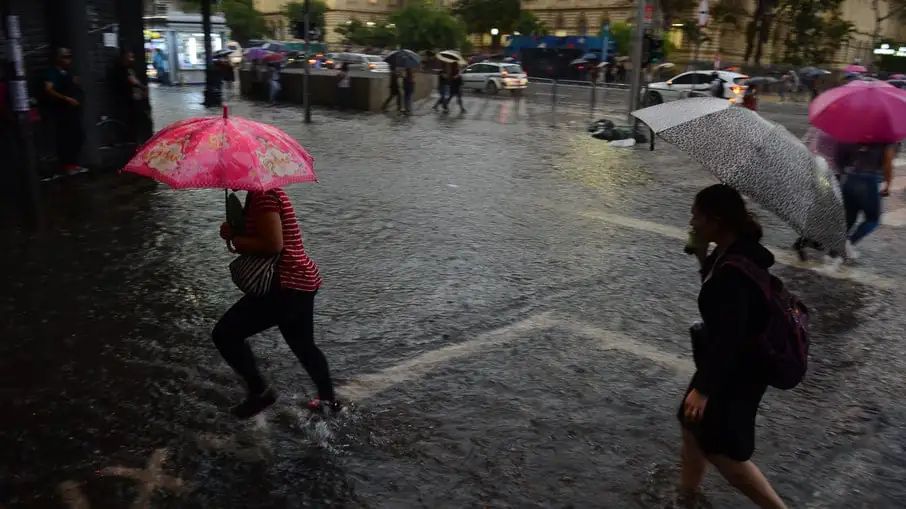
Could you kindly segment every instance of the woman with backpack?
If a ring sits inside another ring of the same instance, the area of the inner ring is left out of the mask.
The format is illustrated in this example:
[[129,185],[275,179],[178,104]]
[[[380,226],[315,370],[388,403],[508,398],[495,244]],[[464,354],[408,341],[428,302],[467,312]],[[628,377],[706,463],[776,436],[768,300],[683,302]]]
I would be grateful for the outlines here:
[[[683,431],[681,489],[683,497],[697,497],[708,462],[716,467],[726,480],[761,508],[782,509],[787,508],[763,474],[750,459],[754,451],[756,414],[769,382],[767,363],[762,361],[762,350],[756,338],[765,335],[771,315],[771,306],[759,281],[770,280],[767,271],[774,263],[774,255],[760,244],[762,229],[737,191],[722,183],[701,190],[693,202],[691,224],[695,240],[694,251],[701,265],[702,284],[698,299],[702,323],[692,328],[693,354],[696,370],[677,415]],[[709,243],[717,244],[715,250],[708,255]]]

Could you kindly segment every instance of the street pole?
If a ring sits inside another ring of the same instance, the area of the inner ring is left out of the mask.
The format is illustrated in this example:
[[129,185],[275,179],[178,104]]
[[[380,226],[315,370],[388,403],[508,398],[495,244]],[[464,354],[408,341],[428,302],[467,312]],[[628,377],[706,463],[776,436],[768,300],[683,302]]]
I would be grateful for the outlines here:
[[309,41],[311,36],[310,31],[310,0],[304,0],[304,7],[305,54],[304,66],[303,89],[304,123],[311,123],[310,85],[310,52]]
[[202,23],[203,29],[205,58],[205,77],[204,106],[209,107],[215,107],[222,105],[221,87],[219,75],[213,67],[212,32],[211,12],[212,10],[212,0],[202,0],[201,5]]
[[631,114],[638,106],[641,89],[642,75],[642,61],[644,38],[644,30],[646,6],[647,0],[637,0],[636,26],[635,43],[633,47],[632,61],[633,71],[631,82],[630,93],[627,106],[628,107],[627,120],[630,124],[634,124],[634,118]]
[[21,195],[25,203],[21,203],[28,212],[34,225],[41,229],[43,225],[43,212],[41,204],[39,182],[37,170],[37,156],[31,122],[29,116],[30,106],[23,54],[20,42],[21,34],[19,17],[11,13],[10,2],[6,1],[3,4],[3,17],[7,42],[6,53],[12,67],[12,78],[9,82],[9,100],[15,115],[18,139],[19,171],[19,179],[25,192]]

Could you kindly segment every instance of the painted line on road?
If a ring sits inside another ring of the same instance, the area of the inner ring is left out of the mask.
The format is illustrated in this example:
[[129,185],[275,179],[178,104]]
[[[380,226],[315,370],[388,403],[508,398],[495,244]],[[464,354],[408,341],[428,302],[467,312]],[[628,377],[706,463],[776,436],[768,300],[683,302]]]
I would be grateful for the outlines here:
[[426,352],[380,371],[358,377],[338,389],[343,398],[361,401],[372,397],[397,385],[422,378],[437,367],[459,359],[473,355],[483,350],[521,339],[524,333],[541,328],[551,328],[559,323],[553,319],[553,312],[543,312],[522,320],[481,334],[473,339]]
[[588,338],[595,338],[592,344],[606,350],[618,350],[672,369],[682,376],[691,376],[694,372],[694,366],[691,360],[659,348],[653,343],[641,341],[622,333],[598,327],[573,317],[566,316],[560,325],[565,327],[571,332],[576,335]]
[[485,350],[524,339],[527,332],[548,329],[564,329],[570,333],[590,340],[592,344],[605,350],[617,350],[674,370],[678,376],[690,376],[695,370],[690,360],[661,349],[653,344],[644,342],[622,333],[605,329],[583,322],[575,317],[551,312],[544,312],[493,330],[482,333],[470,340],[426,352],[377,372],[361,376],[338,388],[337,392],[345,399],[356,401],[367,400],[393,387],[422,378],[438,367],[460,359],[475,355]]
[[[838,279],[848,280],[887,290],[895,288],[899,285],[895,280],[850,267],[843,267],[838,270],[828,270],[825,265],[815,262],[802,262],[792,253],[781,249],[768,247],[774,256],[777,263],[796,268],[810,270],[826,276]],[[623,227],[656,234],[683,241],[687,241],[688,231],[676,227],[620,215],[594,211],[581,212],[580,215],[588,219],[596,220]]]

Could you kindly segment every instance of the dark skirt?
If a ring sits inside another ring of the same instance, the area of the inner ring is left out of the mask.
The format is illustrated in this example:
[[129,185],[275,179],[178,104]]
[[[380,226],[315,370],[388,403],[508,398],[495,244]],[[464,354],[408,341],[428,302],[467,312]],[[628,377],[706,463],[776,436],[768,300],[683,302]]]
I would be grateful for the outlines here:
[[755,449],[755,429],[757,412],[762,398],[766,389],[766,385],[754,385],[743,387],[709,396],[703,416],[696,423],[687,423],[684,414],[684,400],[691,390],[695,380],[694,376],[681,401],[677,416],[682,426],[693,434],[701,450],[707,455],[720,455],[742,463],[750,459]]

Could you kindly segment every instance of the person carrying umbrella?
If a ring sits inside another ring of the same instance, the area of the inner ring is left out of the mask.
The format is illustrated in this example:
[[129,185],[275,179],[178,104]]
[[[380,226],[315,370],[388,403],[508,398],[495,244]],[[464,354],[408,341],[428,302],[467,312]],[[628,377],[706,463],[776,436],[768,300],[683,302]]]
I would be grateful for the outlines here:
[[406,68],[403,80],[403,88],[405,112],[408,114],[412,114],[412,104],[414,92],[415,82],[413,70],[412,68]]
[[277,394],[261,373],[248,342],[249,337],[276,326],[295,355],[317,387],[318,397],[307,404],[311,411],[340,410],[326,358],[314,341],[314,300],[323,280],[318,267],[305,251],[298,220],[290,199],[281,187],[292,183],[317,181],[311,156],[291,137],[276,128],[236,117],[229,118],[225,106],[223,118],[207,117],[179,121],[163,129],[134,156],[123,170],[159,180],[175,188],[210,188],[247,190],[246,202],[237,217],[229,213],[236,196],[228,197],[228,220],[221,225],[220,234],[230,252],[239,255],[230,265],[230,272],[237,287],[245,293],[219,320],[212,331],[212,341],[224,359],[243,380],[247,390],[246,398],[230,410],[238,418],[250,418],[276,402]]
[[389,76],[389,95],[382,105],[382,111],[386,111],[389,104],[395,97],[398,112],[403,112],[401,93],[400,95],[399,77],[397,69],[395,66],[391,66]]
[[438,90],[439,96],[433,107],[433,110],[437,111],[438,107],[442,106],[445,112],[448,112],[448,106],[447,106],[450,87],[450,79],[449,64],[445,63],[442,63],[438,74]]
[[[834,156],[835,167],[842,173],[842,191],[848,237],[845,249],[847,259],[855,259],[858,255],[853,247],[878,227],[881,219],[881,198],[888,195],[893,176],[893,160],[899,143],[906,138],[906,94],[886,82],[857,80],[826,92],[812,102],[809,112],[810,124],[839,141]],[[856,227],[859,213],[865,215],[865,220]]]
[[[897,147],[891,144],[875,143],[873,144],[841,144],[838,148],[836,163],[837,167],[843,169],[842,190],[847,228],[850,234],[846,247],[846,257],[855,260],[859,255],[853,247],[877,228],[880,223],[882,211],[881,198],[889,195],[889,190],[893,177],[893,161]],[[853,230],[860,213],[864,216],[864,220]]]
[[457,102],[460,109],[460,113],[464,114],[466,111],[463,105],[462,94],[462,87],[463,83],[462,72],[462,67],[458,64],[451,64],[452,70],[452,74],[450,82],[450,92],[445,105],[445,110],[448,110],[449,104],[454,97],[457,99]]

